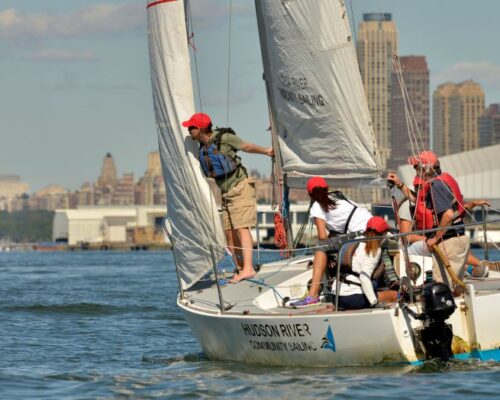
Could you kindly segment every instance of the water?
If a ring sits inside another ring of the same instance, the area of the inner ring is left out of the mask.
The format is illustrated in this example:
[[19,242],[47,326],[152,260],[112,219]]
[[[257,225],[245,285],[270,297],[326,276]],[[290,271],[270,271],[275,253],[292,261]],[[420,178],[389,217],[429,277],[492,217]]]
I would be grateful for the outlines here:
[[177,284],[171,252],[109,252],[33,253],[0,253],[0,399],[82,399],[217,398],[221,397],[264,398],[326,398],[353,399],[389,398],[400,399],[404,396],[438,396],[442,398],[497,398],[500,391],[500,364],[469,361],[446,364],[430,363],[418,368],[404,366],[392,367],[317,369],[280,368],[207,361],[175,304]]

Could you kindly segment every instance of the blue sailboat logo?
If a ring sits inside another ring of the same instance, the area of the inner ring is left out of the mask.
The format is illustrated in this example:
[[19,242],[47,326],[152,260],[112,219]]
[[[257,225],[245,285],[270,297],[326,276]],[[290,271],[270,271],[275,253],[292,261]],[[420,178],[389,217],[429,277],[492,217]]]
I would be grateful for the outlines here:
[[333,335],[333,331],[329,325],[327,331],[325,335],[322,339],[322,343],[321,348],[325,349],[329,349],[333,351],[334,352],[336,352],[335,340]]

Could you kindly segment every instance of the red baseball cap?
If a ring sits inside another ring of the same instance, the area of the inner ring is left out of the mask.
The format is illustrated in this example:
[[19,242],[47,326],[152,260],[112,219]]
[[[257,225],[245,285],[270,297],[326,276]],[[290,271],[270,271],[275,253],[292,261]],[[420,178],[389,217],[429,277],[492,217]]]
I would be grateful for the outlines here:
[[366,228],[366,231],[371,230],[373,230],[378,233],[383,233],[389,230],[389,227],[385,219],[379,216],[374,216],[368,220]]
[[189,120],[182,122],[182,126],[187,127],[193,126],[199,129],[204,129],[208,127],[211,123],[211,119],[208,114],[202,113],[194,113]]
[[314,176],[309,179],[307,183],[307,189],[308,193],[312,193],[313,189],[317,187],[324,188],[328,188],[328,185],[325,179],[319,176]]
[[417,174],[414,178],[413,182],[413,186],[422,185],[425,183],[423,179],[418,175]]
[[422,151],[417,157],[413,156],[408,158],[408,163],[412,165],[420,165],[418,164],[427,165],[434,165],[438,163],[439,161],[437,156],[434,152],[430,151]]

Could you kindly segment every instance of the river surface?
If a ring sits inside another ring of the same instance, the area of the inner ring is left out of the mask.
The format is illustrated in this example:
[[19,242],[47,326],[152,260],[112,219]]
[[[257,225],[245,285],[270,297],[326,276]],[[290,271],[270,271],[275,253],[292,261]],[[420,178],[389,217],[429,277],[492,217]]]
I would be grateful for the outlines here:
[[[208,361],[205,357],[176,306],[177,284],[171,251],[159,252],[118,252],[0,253],[0,399],[93,399],[220,398],[299,399],[303,398],[376,399],[398,399],[409,397],[458,399],[464,397],[472,399],[500,398],[500,364],[471,361],[452,362],[448,364],[428,363],[421,367],[325,368],[281,368]],[[498,259],[500,255],[496,251],[491,258]]]

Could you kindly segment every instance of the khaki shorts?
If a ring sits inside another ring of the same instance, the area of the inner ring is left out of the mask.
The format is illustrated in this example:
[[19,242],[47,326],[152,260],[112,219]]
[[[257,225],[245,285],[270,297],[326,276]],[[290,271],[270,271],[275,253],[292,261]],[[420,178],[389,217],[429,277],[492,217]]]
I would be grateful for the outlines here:
[[[464,235],[460,236],[454,237],[441,241],[438,245],[442,252],[448,259],[451,268],[460,280],[463,280],[465,269],[465,265],[470,245],[469,239]],[[446,267],[437,261],[436,257],[433,257],[433,279],[438,282],[443,282],[453,289],[454,285],[450,276],[446,271]]]
[[223,229],[226,230],[255,227],[256,223],[256,201],[255,180],[250,178],[246,178],[222,196],[222,207]]

